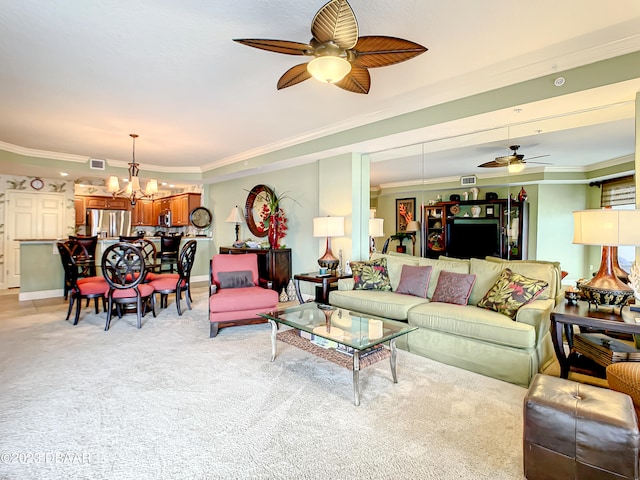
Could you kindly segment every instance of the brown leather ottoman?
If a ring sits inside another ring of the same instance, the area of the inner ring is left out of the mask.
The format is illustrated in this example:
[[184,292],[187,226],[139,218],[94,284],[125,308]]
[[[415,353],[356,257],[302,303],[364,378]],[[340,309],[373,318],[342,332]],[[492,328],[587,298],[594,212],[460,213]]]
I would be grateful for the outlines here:
[[527,480],[613,479],[638,479],[639,471],[638,457],[640,446],[640,435],[635,411],[630,397],[621,393],[560,378],[538,374],[533,380],[524,401],[524,472]]

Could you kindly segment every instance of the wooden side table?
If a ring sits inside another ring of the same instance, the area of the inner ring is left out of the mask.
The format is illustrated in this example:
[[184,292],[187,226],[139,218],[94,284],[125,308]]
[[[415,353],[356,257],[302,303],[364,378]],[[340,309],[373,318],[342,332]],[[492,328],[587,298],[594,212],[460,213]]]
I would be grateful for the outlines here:
[[313,272],[309,273],[304,273],[293,275],[296,292],[296,294],[300,304],[304,303],[300,291],[300,281],[304,281],[322,285],[321,293],[321,297],[315,300],[321,303],[328,304],[328,297],[332,284],[335,284],[340,278],[350,278],[352,275],[330,275],[332,274],[322,275],[318,272]]
[[561,369],[560,376],[567,379],[573,359],[571,355],[567,356],[563,344],[563,332],[571,351],[573,349],[573,325],[621,333],[640,334],[640,323],[635,323],[635,318],[640,316],[640,312],[631,312],[628,306],[622,308],[620,315],[606,309],[600,309],[590,308],[586,301],[579,301],[577,305],[573,305],[563,302],[556,306],[551,314],[551,331],[554,348]]

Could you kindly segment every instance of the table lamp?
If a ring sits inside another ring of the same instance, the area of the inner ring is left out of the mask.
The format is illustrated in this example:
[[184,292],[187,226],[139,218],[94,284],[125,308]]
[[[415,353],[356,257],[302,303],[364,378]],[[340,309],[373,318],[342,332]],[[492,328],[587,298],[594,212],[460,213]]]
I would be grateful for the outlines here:
[[615,210],[607,208],[596,210],[585,210],[573,212],[574,220],[574,234],[573,243],[577,244],[602,246],[602,252],[601,263],[598,271],[594,277],[588,281],[579,283],[578,287],[582,295],[586,298],[590,305],[604,305],[623,306],[634,293],[632,288],[623,282],[617,277],[614,265],[613,252],[617,253],[617,246],[623,245],[640,246],[640,210]]
[[407,223],[407,225],[405,231],[409,233],[413,233],[412,238],[411,236],[412,241],[413,251],[413,256],[415,256],[416,233],[420,230],[420,222],[416,221],[411,221]]
[[240,241],[239,240],[239,232],[240,224],[244,219],[242,213],[239,209],[237,205],[232,208],[228,216],[225,221],[227,223],[235,223],[235,228],[236,242]]
[[333,254],[331,250],[331,237],[335,237],[344,236],[344,217],[333,217],[328,216],[324,217],[317,217],[313,219],[313,237],[326,237],[326,249],[324,255],[317,260],[320,267],[325,268],[333,272],[336,270],[339,264],[339,260]]
[[384,229],[383,227],[384,219],[378,218],[370,218],[369,221],[370,250],[370,254],[376,251],[374,237],[384,237]]

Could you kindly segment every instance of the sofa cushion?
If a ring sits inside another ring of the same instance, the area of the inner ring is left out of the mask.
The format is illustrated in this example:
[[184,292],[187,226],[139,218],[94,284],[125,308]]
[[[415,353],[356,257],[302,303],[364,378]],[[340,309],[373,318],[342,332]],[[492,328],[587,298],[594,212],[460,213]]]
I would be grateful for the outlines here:
[[330,292],[329,297],[329,303],[334,306],[346,309],[391,319],[406,321],[409,310],[418,305],[429,302],[427,299],[409,295],[401,295],[394,292],[355,290],[335,290]]
[[491,263],[497,263],[501,264],[502,268],[508,268],[517,273],[533,278],[549,282],[549,289],[542,293],[539,299],[545,299],[549,298],[557,300],[557,297],[564,298],[561,284],[562,276],[559,262],[539,260],[510,260],[493,257],[488,257],[484,260]]
[[351,266],[354,283],[354,289],[359,290],[374,290],[391,291],[391,286],[387,270],[387,261],[385,257],[364,262],[352,262]]
[[442,271],[439,276],[437,284],[431,301],[449,303],[460,305],[466,305],[471,291],[475,282],[475,275],[452,272],[446,271]]
[[461,336],[484,342],[502,345],[515,348],[526,349],[534,348],[536,344],[536,332],[534,327],[524,323],[514,322],[506,316],[493,311],[479,308],[474,305],[468,305],[464,306],[437,302],[431,302],[419,305],[411,309],[408,315],[408,324],[415,326]]
[[432,272],[429,284],[428,293],[428,299],[433,296],[441,271],[445,270],[450,272],[461,273],[470,273],[469,270],[470,264],[468,260],[446,260],[434,259],[419,257],[419,266],[432,266]]
[[371,257],[372,260],[383,258],[385,258],[387,262],[387,273],[388,273],[391,285],[393,291],[397,290],[400,280],[403,265],[409,265],[418,266],[418,258],[410,255],[393,253],[385,254],[374,252]]
[[556,272],[554,266],[550,263],[518,261],[491,261],[482,259],[470,258],[470,272],[476,275],[476,282],[470,296],[469,303],[475,306],[493,286],[498,279],[505,268],[509,268],[513,272],[523,275],[530,278],[547,282],[549,284],[549,288],[542,291],[537,299],[543,299],[554,298],[556,296],[550,294],[550,289],[555,288],[555,284]]
[[514,319],[519,308],[524,305],[534,300],[548,286],[547,282],[529,278],[511,271],[509,268],[505,268],[493,286],[477,304],[478,307],[492,310]]
[[400,281],[395,293],[412,295],[427,299],[427,291],[432,270],[432,266],[424,266],[424,267],[408,265],[403,265]]

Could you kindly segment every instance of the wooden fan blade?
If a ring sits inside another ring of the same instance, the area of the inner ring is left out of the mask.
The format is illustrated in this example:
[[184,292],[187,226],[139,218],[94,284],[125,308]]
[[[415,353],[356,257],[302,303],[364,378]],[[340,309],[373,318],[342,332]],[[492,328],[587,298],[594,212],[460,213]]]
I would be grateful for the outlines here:
[[283,54],[294,55],[308,55],[313,49],[313,47],[307,44],[283,40],[257,39],[234,39],[234,41],[244,45],[260,49]]
[[352,64],[352,69],[350,73],[340,81],[333,84],[340,88],[354,93],[367,94],[369,91],[371,82],[370,75],[367,69]]
[[478,165],[478,167],[486,168],[490,168],[503,167],[508,165],[506,164],[500,163],[494,160],[494,161],[485,162],[485,163]]
[[364,36],[359,38],[357,43],[354,48],[356,55],[352,63],[362,67],[369,68],[382,67],[402,62],[410,59],[427,51],[426,47],[411,41],[394,37],[382,36]]
[[354,47],[358,40],[358,27],[355,15],[349,4],[346,0],[331,0],[322,7],[316,14],[312,22],[311,31],[313,37],[320,43],[332,41],[341,48],[346,49],[350,49]]
[[278,90],[292,86],[302,82],[310,78],[311,76],[307,69],[307,63],[303,63],[295,66],[286,71],[280,78],[277,85]]
[[[546,154],[544,155],[540,155],[532,157],[529,157],[524,160],[528,162],[528,161],[533,159],[546,157],[550,156],[550,154]],[[546,163],[544,162],[532,162],[535,163]]]

